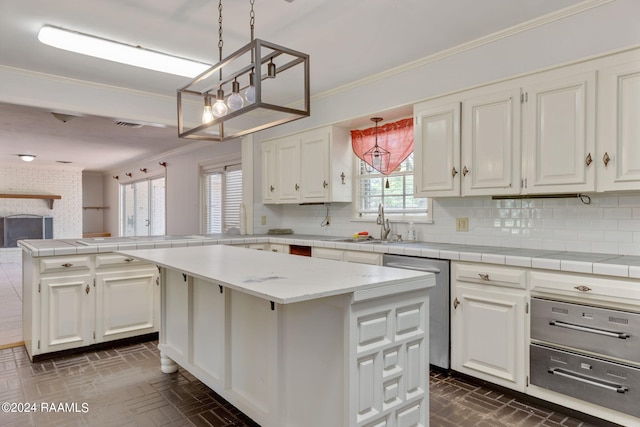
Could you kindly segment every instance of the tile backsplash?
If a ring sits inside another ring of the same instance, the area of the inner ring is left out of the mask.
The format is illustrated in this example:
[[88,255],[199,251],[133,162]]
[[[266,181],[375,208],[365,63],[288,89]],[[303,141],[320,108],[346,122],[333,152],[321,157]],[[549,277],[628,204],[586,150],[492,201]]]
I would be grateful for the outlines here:
[[[591,195],[589,205],[576,198],[528,199],[493,200],[488,197],[452,198],[434,199],[434,223],[416,223],[418,240],[435,242],[535,249],[628,255],[640,255],[640,195],[626,195]],[[321,205],[306,206],[292,205],[270,206],[258,205],[255,209],[254,231],[263,234],[269,228],[292,228],[296,233],[320,235],[349,236],[358,231],[368,231],[375,236],[379,236],[380,227],[372,221],[352,221],[352,204],[335,203],[328,206],[331,219],[329,226],[321,226],[328,208]],[[469,221],[469,232],[455,231],[456,217],[467,217]],[[405,234],[409,224],[391,220],[392,233]],[[262,214],[268,218],[267,225],[263,226],[260,221]]]

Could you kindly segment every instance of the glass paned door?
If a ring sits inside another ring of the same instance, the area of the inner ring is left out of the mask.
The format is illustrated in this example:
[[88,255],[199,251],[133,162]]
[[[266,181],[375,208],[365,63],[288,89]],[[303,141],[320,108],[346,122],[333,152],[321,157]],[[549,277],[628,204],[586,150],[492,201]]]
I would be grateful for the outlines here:
[[122,186],[122,236],[140,236],[161,235],[165,235],[165,177],[160,177],[124,184]]

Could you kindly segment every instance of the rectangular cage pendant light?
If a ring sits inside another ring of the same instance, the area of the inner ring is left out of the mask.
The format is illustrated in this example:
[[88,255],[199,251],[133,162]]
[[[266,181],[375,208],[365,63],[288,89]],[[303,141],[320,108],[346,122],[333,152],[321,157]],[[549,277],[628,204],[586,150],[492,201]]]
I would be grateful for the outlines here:
[[[178,131],[180,138],[200,140],[222,141],[239,137],[305,117],[310,116],[309,55],[298,52],[260,39],[253,39],[252,41],[198,76],[177,91]],[[215,104],[219,102],[225,106]]]

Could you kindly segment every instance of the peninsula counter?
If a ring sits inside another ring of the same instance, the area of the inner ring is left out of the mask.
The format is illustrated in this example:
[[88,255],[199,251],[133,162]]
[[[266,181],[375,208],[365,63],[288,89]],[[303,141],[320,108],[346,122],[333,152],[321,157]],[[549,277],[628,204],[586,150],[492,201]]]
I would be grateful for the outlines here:
[[377,266],[355,264],[217,245],[159,249],[124,250],[117,253],[159,265],[161,272],[161,297],[160,348],[163,373],[175,372],[180,365],[253,419],[263,427],[390,426],[428,426],[428,376],[428,289],[436,284],[432,274]]

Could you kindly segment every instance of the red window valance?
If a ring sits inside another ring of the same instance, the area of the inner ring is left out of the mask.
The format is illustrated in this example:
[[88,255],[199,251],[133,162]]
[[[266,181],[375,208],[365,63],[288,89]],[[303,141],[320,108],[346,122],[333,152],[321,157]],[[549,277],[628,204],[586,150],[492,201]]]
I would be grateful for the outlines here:
[[[413,118],[408,118],[398,121],[382,125],[377,127],[377,140],[378,146],[385,149],[390,152],[389,168],[385,171],[380,171],[382,174],[387,175],[394,171],[413,151],[414,138],[413,127]],[[353,151],[357,156],[368,164],[373,167],[363,154],[375,146],[376,140],[376,126],[362,130],[352,130],[351,133]]]

